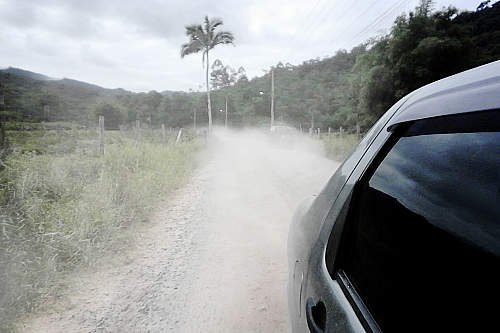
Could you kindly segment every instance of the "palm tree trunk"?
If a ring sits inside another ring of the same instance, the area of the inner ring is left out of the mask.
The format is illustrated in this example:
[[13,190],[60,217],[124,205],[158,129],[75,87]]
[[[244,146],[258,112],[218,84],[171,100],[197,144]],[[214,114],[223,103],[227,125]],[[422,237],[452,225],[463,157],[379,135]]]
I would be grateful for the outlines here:
[[206,79],[207,99],[208,119],[208,128],[209,134],[212,130],[212,122],[211,103],[210,93],[209,80],[209,60],[208,49],[206,52]]

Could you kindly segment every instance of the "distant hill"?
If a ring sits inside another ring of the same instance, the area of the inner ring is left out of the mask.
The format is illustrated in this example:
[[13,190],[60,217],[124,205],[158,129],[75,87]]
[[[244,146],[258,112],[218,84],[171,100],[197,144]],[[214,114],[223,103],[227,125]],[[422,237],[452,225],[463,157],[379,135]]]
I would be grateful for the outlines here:
[[[67,78],[60,79],[47,76],[46,75],[15,67],[7,67],[9,68],[0,69],[0,75],[4,74],[8,74],[13,75],[20,78],[30,79],[38,81],[51,81],[50,84],[76,88],[76,89],[80,89],[97,92],[102,91],[114,91],[118,93],[132,93],[122,88],[112,89],[104,88],[95,84],[85,82],[73,79]],[[173,93],[172,91],[166,91],[166,93]]]
[[[95,110],[99,104],[111,104],[117,106],[123,114],[123,122],[133,122],[137,118],[146,120],[150,119],[154,109],[155,113],[159,113],[160,104],[165,100],[161,107],[164,111],[167,107],[173,109],[172,113],[179,113],[174,118],[170,117],[169,122],[178,121],[189,116],[182,106],[188,105],[177,96],[186,99],[189,93],[171,91],[140,93],[135,93],[121,88],[111,89],[85,82],[67,78],[55,79],[48,76],[19,68],[10,67],[0,70],[0,92],[5,98],[5,106],[9,111],[10,115],[14,114],[12,120],[35,121],[75,121],[79,123],[91,125],[95,123]],[[43,110],[45,104],[51,107],[49,114]],[[175,103],[166,103],[170,99],[175,99]],[[167,122],[165,111],[162,122]]]
[[15,75],[19,77],[29,78],[29,79],[46,81],[49,80],[54,80],[54,79],[45,75],[18,68],[13,67],[9,67],[4,69],[0,69],[1,74],[2,73]]
[[[75,121],[86,124],[93,121],[96,104],[110,102],[118,96],[133,96],[132,92],[121,89],[107,89],[97,85],[66,78],[60,79],[55,79],[45,75],[18,68],[8,67],[10,68],[0,70],[0,93],[4,94],[6,107],[10,110],[10,114],[16,114],[15,120],[38,121],[44,120],[53,121]],[[50,112],[48,116],[43,110],[44,105],[50,105]]]
[[176,94],[181,93],[183,92],[178,91],[164,90],[166,91],[161,91],[160,93],[161,95],[170,97]]
[[112,90],[110,89],[104,88],[100,86],[93,84],[85,82],[67,78],[63,78],[63,79],[55,81],[54,83],[57,84],[75,88],[80,89],[84,89],[96,91],[96,92],[106,90]]

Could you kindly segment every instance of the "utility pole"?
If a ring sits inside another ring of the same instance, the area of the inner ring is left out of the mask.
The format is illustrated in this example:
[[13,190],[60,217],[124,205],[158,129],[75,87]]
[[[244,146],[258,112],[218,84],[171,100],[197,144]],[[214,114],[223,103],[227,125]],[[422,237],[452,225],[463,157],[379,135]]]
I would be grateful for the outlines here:
[[271,69],[271,127],[275,126],[274,125],[274,69]]
[[105,131],[104,122],[105,121],[104,116],[100,115],[98,119],[99,121],[99,151],[102,156],[104,153],[104,129]]
[[225,127],[227,130],[228,116],[228,100],[226,95],[225,100]]
[[43,111],[44,117],[44,121],[49,121],[50,115],[50,105],[46,104],[43,104]]
[[137,115],[136,117],[135,128],[135,137],[136,141],[135,145],[137,146],[140,140],[140,131],[141,129],[140,120]]

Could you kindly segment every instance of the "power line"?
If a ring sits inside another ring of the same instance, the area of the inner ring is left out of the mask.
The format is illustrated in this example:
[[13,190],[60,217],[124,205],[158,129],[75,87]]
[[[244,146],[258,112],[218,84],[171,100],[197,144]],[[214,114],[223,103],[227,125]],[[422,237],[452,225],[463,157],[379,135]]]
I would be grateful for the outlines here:
[[[322,3],[322,0],[317,0],[306,15],[305,24],[305,29],[302,29],[302,35],[306,35],[315,32],[324,27],[323,23],[329,18],[336,8],[338,4],[337,2],[328,7],[324,6],[328,4],[328,1]],[[354,40],[377,27],[389,16],[412,0],[398,0],[391,5],[384,11],[376,17],[369,23],[362,28],[351,40]],[[376,4],[381,2],[378,0],[374,0],[344,28],[335,30],[332,38],[325,44],[332,45],[340,35],[344,35],[353,27],[358,23],[360,19],[366,15]],[[346,8],[343,14],[344,17],[348,17],[350,12],[356,9],[356,6],[351,6]],[[298,40],[299,35],[295,34],[292,39],[288,44],[292,45]],[[309,38],[305,46],[307,46],[319,39],[315,37],[313,38]],[[288,50],[286,49],[282,49],[279,60],[280,62]],[[315,15],[318,8],[320,8],[319,15]],[[343,2],[344,5],[348,6],[350,2]]]
[[[348,17],[350,13],[355,7],[356,6],[351,6],[347,8],[342,7],[338,9],[339,12],[343,12],[343,16],[346,17]],[[318,24],[318,26],[320,26],[324,23],[327,18],[329,18],[332,12],[332,10],[329,10],[323,17],[319,19],[320,21]],[[344,2],[344,4],[348,6],[349,3],[348,2]],[[334,7],[329,8],[332,9],[336,7]]]
[[[373,7],[375,5],[380,2],[378,0],[374,0],[376,1],[371,2],[366,9],[359,14],[346,28],[342,29],[342,32],[344,32],[348,30],[352,27],[357,23],[359,22],[359,19],[366,15]],[[334,43],[336,39],[339,35],[340,30],[337,30],[333,37],[327,44],[330,45]]]
[[[325,0],[322,4],[323,0],[319,0],[315,2],[315,3],[308,12],[304,21],[304,28],[300,30],[302,30],[302,34],[306,35],[308,30],[310,29],[314,21],[315,20],[312,20],[314,15],[313,15],[320,4],[321,4],[321,2],[323,7],[327,2],[328,4],[328,0]],[[298,35],[296,32],[295,34],[292,38],[288,43],[288,45],[293,45],[298,39]],[[282,49],[279,56],[281,58],[287,53],[287,49]],[[281,59],[278,60],[281,61]]]
[[352,39],[356,39],[365,33],[371,30],[375,27],[379,26],[379,25],[384,19],[404,5],[406,5],[405,3],[409,1],[407,0],[401,0],[397,2],[368,25],[356,34]]
[[[320,11],[320,14],[319,14],[317,19],[313,21],[316,23],[311,27],[314,27],[314,29],[308,32],[312,32],[312,31],[316,32],[318,29],[318,27],[321,27],[326,18],[328,18],[333,11],[334,13],[334,10],[337,6],[337,2],[334,2],[332,6],[331,6],[325,10]],[[309,38],[309,41],[311,41],[311,38]]]

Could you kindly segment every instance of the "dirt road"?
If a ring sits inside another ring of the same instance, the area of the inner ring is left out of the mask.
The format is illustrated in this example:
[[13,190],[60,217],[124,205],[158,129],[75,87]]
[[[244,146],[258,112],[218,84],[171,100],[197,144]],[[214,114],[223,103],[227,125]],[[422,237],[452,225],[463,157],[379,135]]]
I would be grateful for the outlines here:
[[285,138],[270,140],[266,135],[255,132],[238,133],[218,131],[208,147],[207,157],[190,182],[162,207],[148,226],[136,240],[137,245],[117,259],[101,265],[96,271],[79,273],[71,283],[67,298],[24,324],[23,330],[27,332],[186,332],[274,332],[287,331],[286,287],[287,272],[286,247],[288,225],[295,208],[303,198],[318,192],[338,165],[322,157],[317,143],[303,139],[290,140]]

